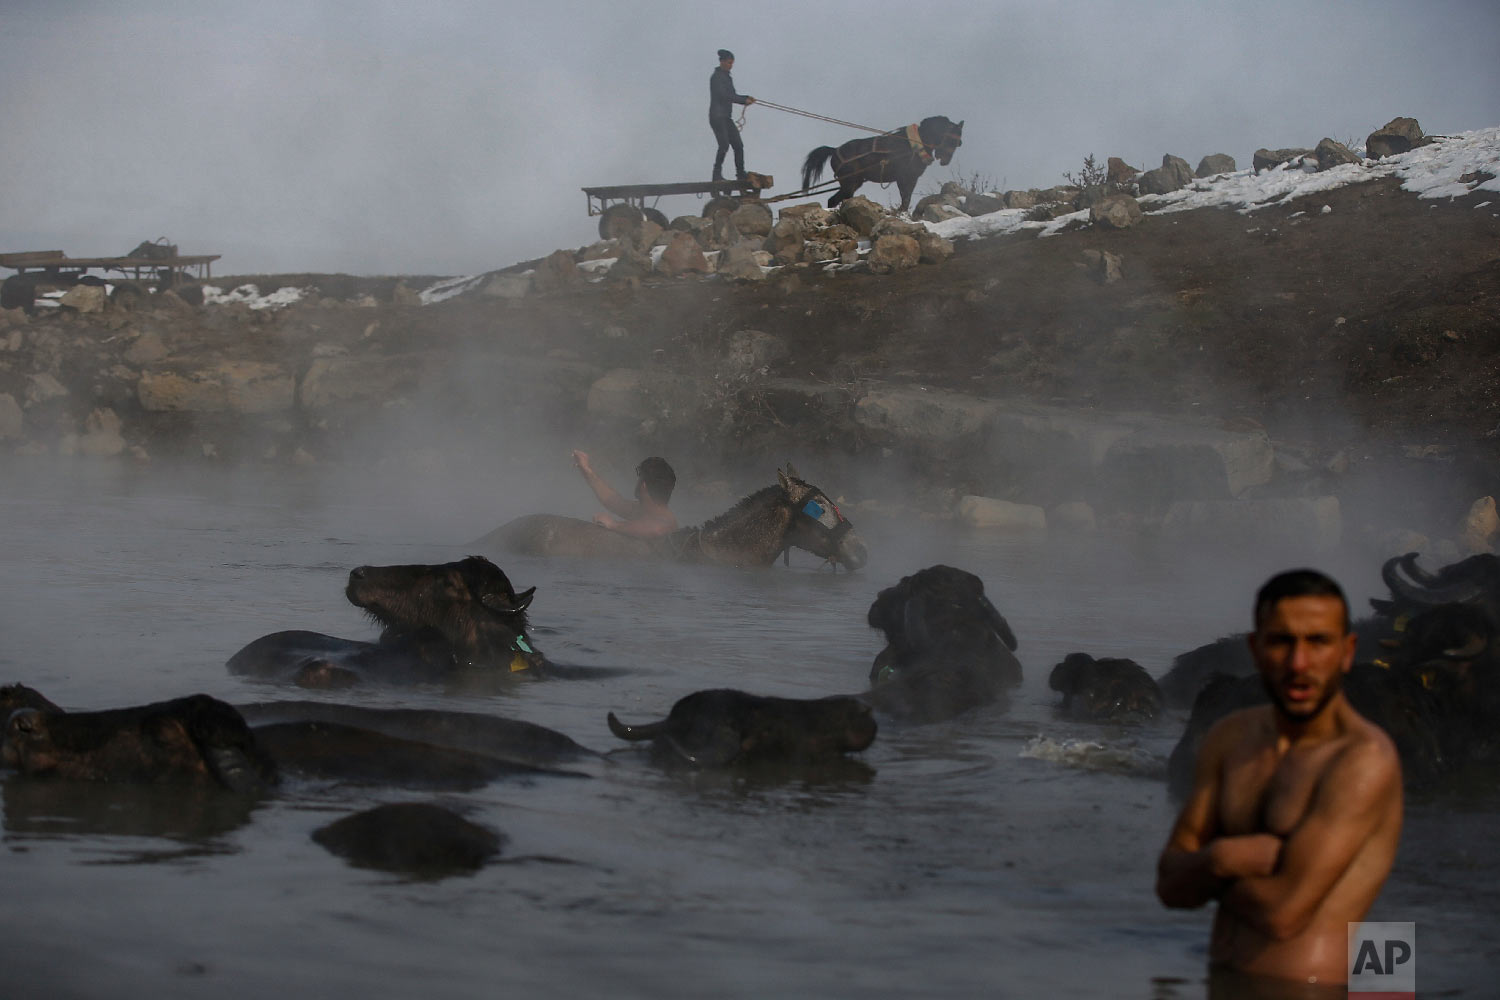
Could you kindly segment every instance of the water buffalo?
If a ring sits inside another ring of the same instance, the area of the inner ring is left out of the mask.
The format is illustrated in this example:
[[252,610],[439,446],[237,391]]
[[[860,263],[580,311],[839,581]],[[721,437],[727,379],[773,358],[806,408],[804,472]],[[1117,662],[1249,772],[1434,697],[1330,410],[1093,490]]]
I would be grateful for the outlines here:
[[1388,600],[1372,599],[1371,604],[1383,617],[1393,620],[1408,618],[1424,610],[1446,604],[1464,604],[1478,609],[1486,617],[1492,632],[1500,632],[1500,558],[1492,554],[1478,554],[1444,567],[1434,574],[1423,571],[1417,564],[1418,553],[1412,552],[1388,560],[1383,564],[1381,576],[1393,596]]
[[[1420,786],[1432,781],[1454,765],[1458,752],[1449,725],[1450,709],[1412,674],[1369,663],[1355,663],[1343,680],[1343,691],[1355,710],[1387,731],[1401,756],[1404,777],[1409,785]],[[1196,696],[1187,727],[1171,753],[1168,764],[1169,792],[1180,799],[1190,791],[1199,747],[1212,725],[1231,712],[1269,701],[1261,677],[1220,675],[1212,676]]]
[[867,624],[884,632],[887,644],[875,658],[870,674],[869,700],[879,711],[905,721],[928,722],[949,718],[976,706],[1004,700],[1007,689],[1022,683],[1021,665],[1013,654],[1018,642],[1004,617],[985,596],[982,580],[970,572],[937,564],[902,579],[879,593],[868,611]]
[[398,803],[378,806],[340,819],[314,831],[311,839],[355,866],[405,874],[422,878],[434,878],[476,871],[501,850],[506,837],[474,823],[441,806],[424,803]]
[[878,731],[869,706],[852,697],[836,696],[814,699],[793,699],[753,695],[728,688],[695,692],[678,700],[664,720],[635,727],[621,723],[613,713],[607,714],[609,729],[619,738],[630,741],[653,741],[653,756],[665,763],[683,763],[696,767],[719,767],[763,763],[811,763],[868,748]]
[[135,707],[95,712],[64,712],[54,709],[24,707],[13,710],[6,721],[1,758],[24,774],[97,782],[183,783],[221,786],[236,791],[257,791],[277,782],[276,767],[260,747],[247,724],[233,707],[202,694]]
[[1078,719],[1102,722],[1135,722],[1154,720],[1163,710],[1163,699],[1157,684],[1147,671],[1133,660],[1114,658],[1097,659],[1084,653],[1071,653],[1054,667],[1049,677],[1049,688],[1063,693],[1062,712]]
[[310,688],[339,688],[367,682],[401,685],[423,683],[469,686],[517,676],[566,675],[570,668],[553,669],[530,641],[526,613],[536,588],[517,593],[504,573],[487,558],[472,556],[459,561],[434,565],[363,566],[350,571],[345,597],[385,628],[377,643],[350,640],[307,631],[283,631],[254,640],[229,659],[230,673],[293,683]]

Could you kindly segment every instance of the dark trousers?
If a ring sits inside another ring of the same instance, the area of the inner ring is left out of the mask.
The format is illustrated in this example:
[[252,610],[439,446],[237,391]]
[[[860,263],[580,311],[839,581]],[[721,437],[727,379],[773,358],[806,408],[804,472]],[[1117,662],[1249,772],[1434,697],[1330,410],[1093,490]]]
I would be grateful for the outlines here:
[[710,118],[710,125],[718,142],[718,146],[712,174],[712,180],[721,180],[724,161],[727,149],[733,148],[736,173],[737,177],[745,176],[744,151],[739,131],[730,118]]

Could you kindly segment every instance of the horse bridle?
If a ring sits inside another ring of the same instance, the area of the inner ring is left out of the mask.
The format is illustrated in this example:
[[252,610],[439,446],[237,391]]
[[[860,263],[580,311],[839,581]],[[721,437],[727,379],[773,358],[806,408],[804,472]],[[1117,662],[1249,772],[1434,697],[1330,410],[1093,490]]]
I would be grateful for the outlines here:
[[[807,517],[812,523],[813,527],[822,534],[822,539],[830,551],[837,552],[844,536],[852,530],[852,523],[842,515],[836,504],[824,497],[827,504],[827,509],[816,499],[810,496],[794,517]],[[828,510],[832,511],[837,523],[830,527],[823,524],[822,518]],[[787,545],[783,550],[784,565],[789,565],[791,545]],[[826,557],[837,569],[837,560],[832,554]]]

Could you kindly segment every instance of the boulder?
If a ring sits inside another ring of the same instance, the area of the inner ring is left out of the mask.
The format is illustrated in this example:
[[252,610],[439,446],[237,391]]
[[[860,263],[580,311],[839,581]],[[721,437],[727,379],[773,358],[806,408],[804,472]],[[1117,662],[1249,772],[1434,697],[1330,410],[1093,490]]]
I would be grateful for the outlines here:
[[920,233],[927,232],[925,225],[893,216],[888,216],[877,223],[871,234],[872,240],[887,235],[902,235],[916,238]]
[[1366,144],[1366,154],[1373,159],[1377,159],[1406,152],[1427,143],[1416,120],[1408,117],[1397,117],[1368,136]]
[[1044,534],[1047,529],[1046,511],[1041,507],[974,495],[966,495],[959,500],[955,510],[957,518],[968,527],[1032,534]]
[[22,409],[13,395],[6,393],[0,393],[0,441],[20,439],[23,435],[24,426]]
[[839,261],[842,252],[834,245],[817,240],[808,240],[802,244],[802,260],[811,263],[825,263]]
[[913,267],[920,261],[920,248],[915,238],[898,234],[890,234],[876,238],[867,259],[873,273],[884,274]]
[[919,251],[919,262],[927,264],[934,264],[941,263],[954,255],[955,249],[953,241],[931,232],[925,229],[915,237]]
[[721,249],[736,246],[741,242],[742,236],[735,224],[731,212],[722,212],[717,212],[712,216],[707,247]]
[[1136,180],[1142,194],[1166,194],[1187,186],[1193,181],[1193,172],[1185,160],[1169,154],[1164,156],[1161,167],[1142,173]]
[[1142,220],[1144,214],[1135,198],[1127,194],[1117,193],[1106,197],[1090,208],[1090,220],[1093,224],[1109,229],[1124,229],[1134,225]]
[[963,202],[963,210],[971,216],[977,216],[989,214],[1000,211],[1007,207],[1002,198],[982,193],[975,193],[966,197]]
[[940,194],[945,197],[952,199],[956,202],[973,193],[960,182],[951,180],[943,183],[940,187]]
[[78,284],[67,290],[58,300],[60,306],[74,309],[81,313],[94,313],[104,310],[108,300],[106,290],[102,285],[88,284]]
[[67,388],[54,376],[46,372],[40,372],[31,375],[28,381],[25,394],[25,406],[29,407],[55,399],[65,397],[69,395]]
[[[72,453],[90,457],[113,457],[122,453],[127,447],[122,434],[122,420],[112,409],[106,407],[93,410],[86,419],[84,431],[76,440],[67,442],[72,448]],[[69,453],[65,444],[63,451]]]
[[836,222],[835,214],[816,202],[810,202],[783,208],[778,215],[780,220],[792,219],[800,223],[805,231],[826,226]]
[[529,293],[532,287],[530,275],[513,273],[494,274],[485,284],[480,291],[482,295],[512,299],[523,297]]
[[601,240],[579,250],[575,256],[575,262],[581,262],[617,258],[620,253],[620,245],[618,240]]
[[629,246],[622,246],[618,257],[610,269],[607,276],[611,282],[622,282],[630,280],[638,280],[652,272],[653,262],[647,253]]
[[715,272],[729,279],[756,281],[764,280],[765,275],[755,251],[746,246],[735,246],[721,252]]
[[1258,173],[1263,170],[1271,169],[1281,164],[1298,160],[1310,154],[1311,150],[1303,148],[1285,148],[1272,150],[1265,148],[1255,150],[1252,163],[1254,171]]
[[[957,210],[960,200],[940,193],[938,194],[928,195],[920,199],[911,210],[911,214],[914,219],[924,218],[929,209],[935,206]],[[960,215],[967,214],[959,211]]]
[[1034,192],[1037,205],[1046,204],[1070,203],[1078,195],[1080,188],[1074,185],[1060,185]]
[[1234,172],[1237,168],[1234,158],[1226,154],[1208,154],[1201,159],[1194,176],[1199,178],[1208,177],[1218,174]]
[[837,249],[840,254],[858,249],[859,237],[855,230],[846,225],[836,224],[809,233],[808,238],[829,244]]
[[408,287],[404,281],[398,281],[392,291],[392,304],[396,306],[409,307],[417,307],[423,304],[420,293]]
[[1125,185],[1140,173],[1138,169],[1127,164],[1120,157],[1109,157],[1107,162],[1106,183],[1117,187]]
[[1085,249],[1083,253],[1085,265],[1091,277],[1102,284],[1111,284],[1120,280],[1123,276],[1121,269],[1122,259],[1120,255],[1111,252],[1094,249]]
[[861,237],[869,237],[876,224],[887,214],[884,209],[869,199],[857,195],[846,200],[839,205],[838,214],[842,222],[851,228]]
[[301,379],[300,398],[302,409],[315,413],[348,404],[367,405],[385,405],[396,399],[411,396],[418,386],[430,361],[422,355],[359,355],[315,358]]
[[154,330],[147,330],[139,334],[123,354],[124,360],[131,365],[142,366],[159,361],[170,354],[159,333]]
[[294,376],[287,368],[276,364],[234,360],[203,368],[144,371],[137,383],[137,397],[143,409],[152,412],[209,412],[259,414],[290,411],[294,408],[296,391]]
[[1109,188],[1104,185],[1092,185],[1082,188],[1071,204],[1072,210],[1079,211],[1088,209],[1112,193]]
[[688,272],[707,273],[709,268],[701,247],[693,233],[685,231],[676,231],[671,234],[671,238],[656,265],[657,271],[668,276],[674,276]]
[[578,269],[571,252],[566,250],[556,250],[538,264],[532,276],[532,288],[539,293],[547,293],[571,287],[583,281],[582,273]]
[[801,222],[794,218],[782,218],[776,222],[764,240],[763,248],[774,256],[780,252],[789,248],[800,248],[805,238],[805,228]]
[[770,234],[773,224],[773,216],[770,208],[762,204],[749,202],[742,204],[730,214],[730,218],[737,231],[743,236],[765,237]]
[[1000,197],[1006,209],[1029,209],[1035,207],[1038,202],[1037,193],[1033,189],[1024,191],[1007,191]]
[[789,357],[791,351],[784,339],[760,330],[740,330],[731,336],[725,359],[728,369],[733,373],[751,372]]
[[956,218],[968,218],[967,214],[959,208],[948,204],[939,202],[926,205],[913,213],[913,218],[926,222],[937,223]]
[[638,226],[634,227],[627,236],[623,237],[625,241],[635,248],[644,252],[655,246],[665,231],[664,227],[650,219],[643,219]]
[[1362,162],[1361,158],[1350,150],[1346,145],[1325,136],[1316,146],[1313,154],[1317,161],[1319,171],[1323,171],[1339,165]]

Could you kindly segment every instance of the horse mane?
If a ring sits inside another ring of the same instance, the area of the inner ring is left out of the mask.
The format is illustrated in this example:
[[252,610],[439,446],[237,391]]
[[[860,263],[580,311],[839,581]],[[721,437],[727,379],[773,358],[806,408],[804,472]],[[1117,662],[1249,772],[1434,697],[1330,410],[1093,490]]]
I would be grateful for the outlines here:
[[739,519],[742,515],[763,502],[770,495],[781,491],[779,484],[773,484],[762,488],[744,497],[728,510],[706,521],[695,529],[700,533],[718,530]]

